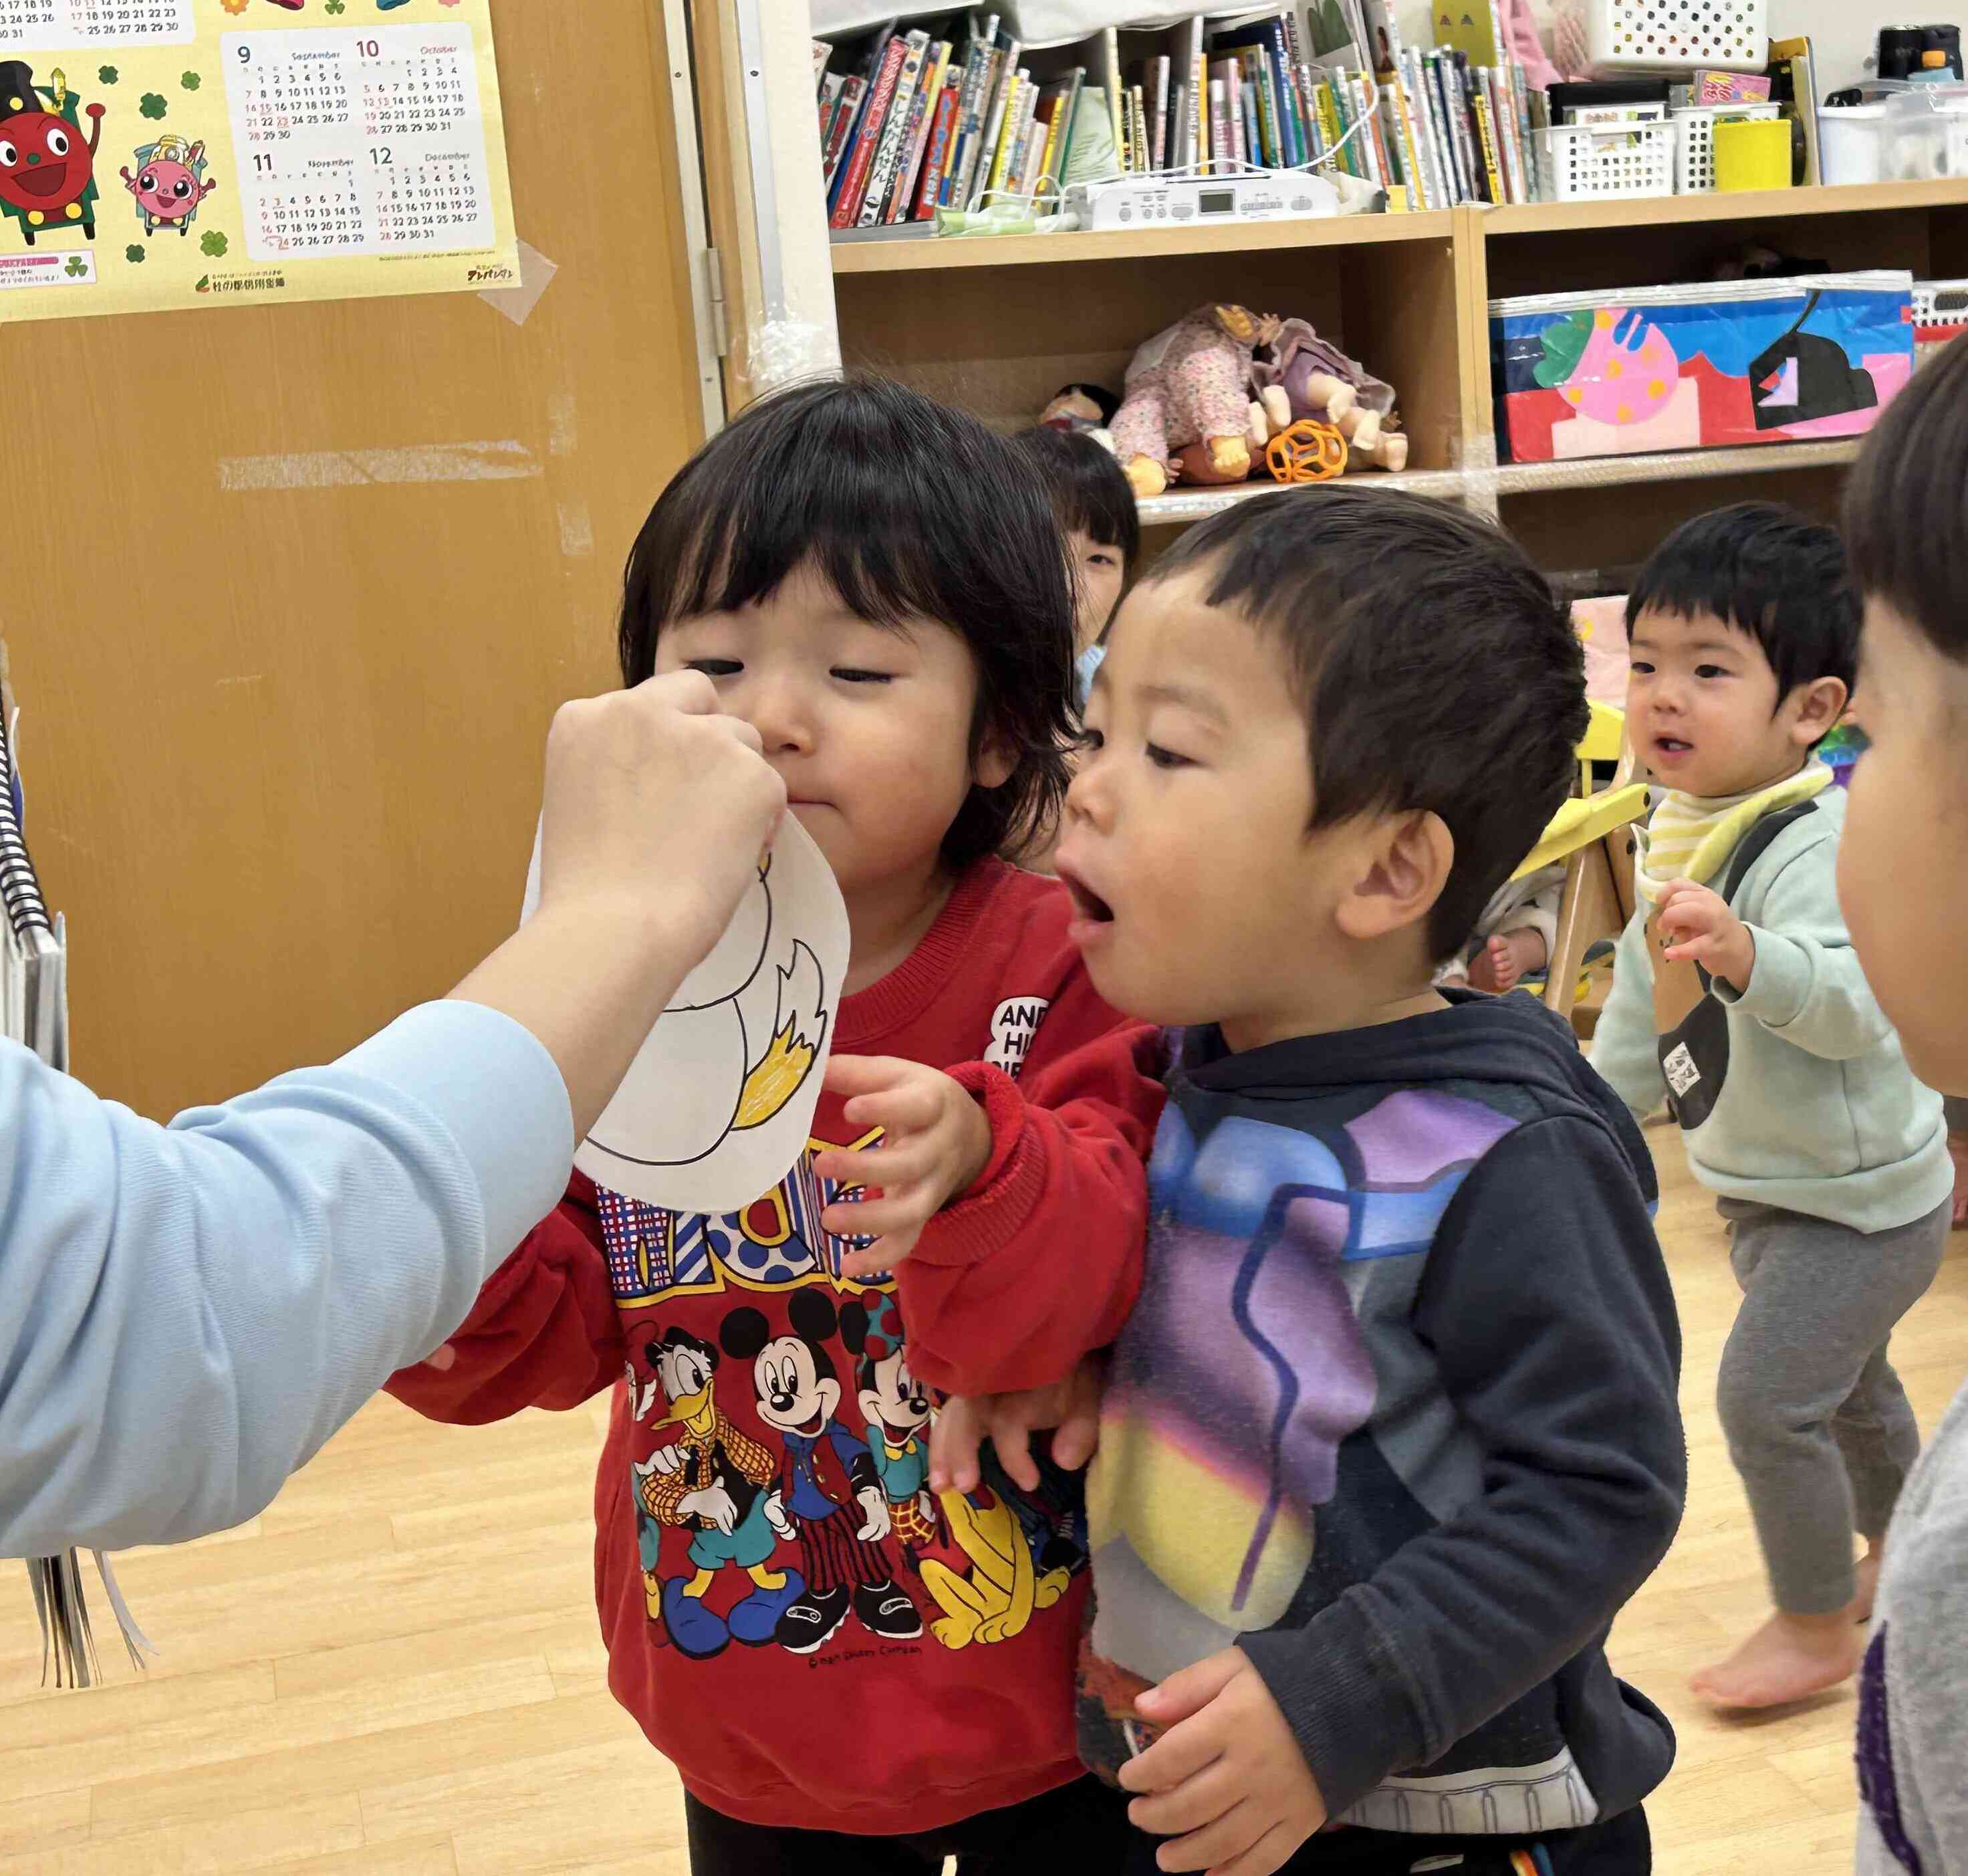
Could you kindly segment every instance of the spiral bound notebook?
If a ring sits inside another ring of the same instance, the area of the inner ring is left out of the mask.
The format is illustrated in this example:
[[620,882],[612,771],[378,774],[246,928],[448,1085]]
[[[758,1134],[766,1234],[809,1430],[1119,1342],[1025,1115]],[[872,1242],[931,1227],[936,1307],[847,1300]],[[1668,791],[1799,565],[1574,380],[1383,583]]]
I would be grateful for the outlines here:
[[[27,1047],[50,1067],[66,1072],[69,1060],[65,928],[60,915],[50,915],[26,844],[23,828],[24,796],[15,759],[19,717],[8,683],[4,643],[0,641],[0,1034]],[[57,1686],[86,1686],[102,1678],[91,1630],[79,1554],[72,1550],[57,1557],[28,1560],[28,1568],[43,1631],[44,1682],[51,1670]],[[133,1664],[144,1667],[143,1651],[155,1652],[133,1622],[106,1557],[95,1551],[96,1567]]]

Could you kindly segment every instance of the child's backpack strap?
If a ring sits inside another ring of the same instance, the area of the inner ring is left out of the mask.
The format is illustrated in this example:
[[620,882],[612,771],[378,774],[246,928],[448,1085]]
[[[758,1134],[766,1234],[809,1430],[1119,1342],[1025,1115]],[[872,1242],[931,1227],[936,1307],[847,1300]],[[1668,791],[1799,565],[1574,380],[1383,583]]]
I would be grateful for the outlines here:
[[[1699,1126],[1707,1119],[1719,1098],[1727,1074],[1730,1057],[1727,1008],[1714,993],[1711,976],[1699,965],[1670,964],[1659,955],[1662,941],[1650,915],[1647,927],[1655,985],[1659,1058],[1668,1085],[1669,1110],[1684,1130]],[[1815,800],[1806,800],[1758,821],[1737,847],[1719,896],[1731,905],[1751,868],[1785,829],[1816,811]]]
[[1756,821],[1738,846],[1733,857],[1721,896],[1733,907],[1734,898],[1751,868],[1787,828],[1817,812],[1815,799],[1803,801]]

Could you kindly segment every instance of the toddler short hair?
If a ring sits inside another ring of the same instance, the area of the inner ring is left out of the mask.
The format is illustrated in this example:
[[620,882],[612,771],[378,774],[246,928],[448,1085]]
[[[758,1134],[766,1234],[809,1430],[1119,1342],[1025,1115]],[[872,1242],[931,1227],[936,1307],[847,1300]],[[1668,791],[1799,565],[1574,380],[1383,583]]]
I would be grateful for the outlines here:
[[1684,618],[1710,616],[1754,637],[1776,678],[1779,701],[1798,687],[1828,676],[1839,678],[1850,691],[1856,680],[1860,611],[1843,541],[1834,528],[1814,523],[1791,508],[1772,503],[1745,502],[1697,517],[1670,534],[1646,562],[1627,598],[1628,632],[1643,611],[1654,611]]
[[1433,812],[1447,826],[1455,849],[1450,875],[1427,919],[1430,955],[1444,960],[1465,944],[1485,904],[1523,861],[1573,786],[1588,718],[1581,643],[1546,579],[1502,530],[1445,504],[1361,484],[1338,483],[1254,497],[1192,528],[1153,565],[1144,583],[1200,570],[1209,604],[1235,611],[1280,644],[1307,729],[1313,801],[1309,833],[1372,811]]
[[767,599],[794,570],[810,563],[861,619],[900,632],[913,617],[936,620],[957,633],[971,651],[979,680],[971,757],[995,736],[1015,764],[1008,782],[995,790],[973,787],[942,844],[944,864],[955,873],[986,856],[1021,852],[1055,824],[1069,778],[1067,756],[1073,736],[1074,588],[1050,501],[1012,445],[973,419],[892,381],[872,377],[807,384],[760,400],[709,440],[662,492],[634,544],[626,567],[618,638],[623,682],[633,685],[652,675],[662,630],[678,619],[735,610]]
[[1957,338],[1916,376],[1885,412],[1852,474],[1845,497],[1844,523],[1856,582],[1864,594],[1879,597],[1944,657],[1968,661],[1968,601],[1963,598],[1963,569],[1968,568],[1968,337]]
[[1114,548],[1122,555],[1126,570],[1131,572],[1140,551],[1140,524],[1135,494],[1113,453],[1089,436],[1040,425],[1018,433],[1012,440],[1037,469],[1062,532],[1080,531],[1097,545]]

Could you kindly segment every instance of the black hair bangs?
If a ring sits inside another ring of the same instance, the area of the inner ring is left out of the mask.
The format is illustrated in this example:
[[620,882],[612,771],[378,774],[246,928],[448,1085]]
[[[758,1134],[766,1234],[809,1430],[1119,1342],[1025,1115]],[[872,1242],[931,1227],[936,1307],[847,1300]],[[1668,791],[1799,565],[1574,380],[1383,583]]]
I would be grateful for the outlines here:
[[1643,612],[1652,611],[1685,619],[1711,617],[1755,640],[1776,679],[1779,701],[1801,685],[1836,676],[1850,690],[1856,683],[1860,608],[1839,533],[1781,504],[1746,501],[1696,517],[1670,534],[1643,566],[1627,598],[1629,632]]
[[[632,566],[630,578],[637,584],[636,616],[623,617],[624,648],[652,651],[662,627],[680,619],[736,611],[768,601],[798,569],[810,566],[856,617],[885,630],[905,633],[913,620],[950,619],[962,608],[969,570],[924,523],[921,510],[876,466],[859,474],[848,462],[816,475],[811,463],[749,465],[730,457],[707,464],[690,486],[693,464],[672,487],[678,504],[647,530],[646,566]],[[625,680],[639,681],[625,664]]]
[[1012,779],[999,789],[974,789],[945,843],[945,863],[958,869],[991,852],[1011,853],[1056,818],[1067,779],[1065,755],[1072,740],[1074,586],[1063,542],[1049,503],[1010,444],[973,419],[892,381],[872,378],[810,384],[761,400],[708,441],[662,491],[634,544],[626,571],[617,644],[624,683],[634,685],[652,675],[662,630],[679,619],[739,611],[769,600],[795,570],[810,566],[858,617],[897,633],[931,620],[958,634],[976,661],[979,698],[971,753],[995,737],[1016,762]]
[[1062,530],[1083,533],[1096,544],[1118,549],[1129,572],[1139,556],[1141,522],[1133,488],[1112,451],[1089,436],[1038,426],[1018,433],[1012,441],[1037,470]]

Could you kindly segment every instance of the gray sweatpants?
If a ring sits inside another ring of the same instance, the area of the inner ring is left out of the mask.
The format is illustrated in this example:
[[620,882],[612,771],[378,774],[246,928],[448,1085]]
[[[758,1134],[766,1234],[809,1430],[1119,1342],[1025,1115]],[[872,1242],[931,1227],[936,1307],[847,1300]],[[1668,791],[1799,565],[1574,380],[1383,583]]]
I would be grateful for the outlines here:
[[1732,1263],[1744,1298],[1721,1357],[1717,1405],[1733,1461],[1745,1484],[1777,1607],[1792,1614],[1828,1613],[1850,1602],[1856,1593],[1851,1535],[1881,1538],[1921,1444],[1918,1423],[1886,1353],[1892,1328],[1934,1281],[1950,1232],[1950,1204],[1903,1227],[1869,1235],[1849,1226],[1763,1205],[1722,1198],[1717,1206],[1730,1227]]

